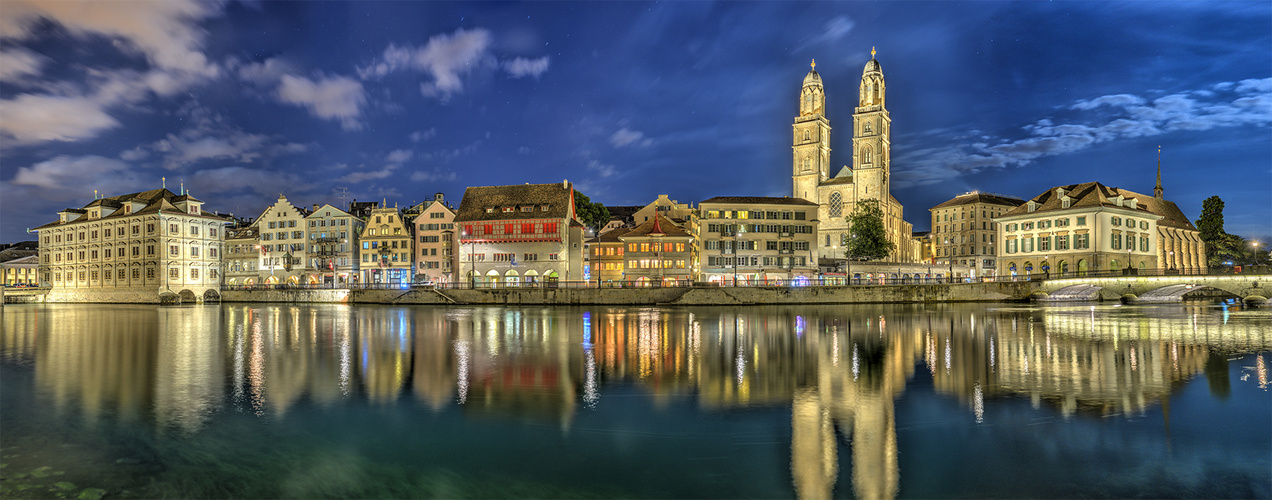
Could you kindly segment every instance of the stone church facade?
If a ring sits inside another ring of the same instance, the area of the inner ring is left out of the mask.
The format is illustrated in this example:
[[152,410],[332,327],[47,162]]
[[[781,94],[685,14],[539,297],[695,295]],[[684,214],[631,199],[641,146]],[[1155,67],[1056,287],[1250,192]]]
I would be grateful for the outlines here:
[[826,93],[821,77],[813,67],[805,77],[800,95],[799,113],[794,122],[792,178],[793,196],[819,204],[818,254],[820,258],[844,259],[849,228],[846,219],[860,200],[877,199],[884,214],[884,224],[889,239],[897,246],[886,260],[896,262],[912,262],[916,261],[911,224],[903,220],[903,207],[890,193],[891,147],[891,118],[886,106],[886,87],[882,69],[871,50],[872,59],[865,65],[859,88],[859,101],[852,120],[852,164],[832,172],[830,160],[830,121],[826,113]]

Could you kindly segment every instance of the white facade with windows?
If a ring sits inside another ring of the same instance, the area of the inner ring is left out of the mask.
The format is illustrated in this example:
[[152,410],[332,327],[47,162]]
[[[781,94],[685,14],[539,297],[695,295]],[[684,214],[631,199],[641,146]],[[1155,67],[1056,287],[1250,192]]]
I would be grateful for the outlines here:
[[65,296],[68,301],[125,302],[171,300],[177,296],[183,303],[219,299],[224,228],[229,219],[202,211],[202,202],[186,194],[178,195],[165,188],[142,192],[97,199],[80,209],[65,209],[59,213],[59,220],[36,228],[40,239],[40,257],[39,272],[42,283],[52,288],[51,297]]
[[364,222],[345,211],[327,204],[320,207],[315,205],[313,211],[306,218],[306,229],[308,250],[306,266],[307,270],[306,283],[338,286],[351,283],[358,274],[360,269],[357,248],[358,244],[357,237],[362,231]]

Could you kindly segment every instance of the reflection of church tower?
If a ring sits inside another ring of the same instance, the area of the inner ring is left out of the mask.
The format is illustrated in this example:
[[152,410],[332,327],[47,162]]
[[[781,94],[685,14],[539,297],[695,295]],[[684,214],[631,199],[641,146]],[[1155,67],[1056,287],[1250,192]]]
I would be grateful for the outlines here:
[[886,88],[880,64],[874,57],[875,51],[871,50],[872,59],[865,65],[860,85],[859,96],[859,104],[854,113],[853,148],[853,163],[854,183],[857,189],[856,200],[877,199],[887,202],[890,191],[890,116],[885,106]]
[[818,199],[817,190],[819,183],[827,179],[829,172],[830,136],[831,127],[825,113],[825,95],[821,77],[816,71],[814,61],[811,69],[804,79],[800,97],[800,112],[794,123],[793,154],[793,196],[817,203]]

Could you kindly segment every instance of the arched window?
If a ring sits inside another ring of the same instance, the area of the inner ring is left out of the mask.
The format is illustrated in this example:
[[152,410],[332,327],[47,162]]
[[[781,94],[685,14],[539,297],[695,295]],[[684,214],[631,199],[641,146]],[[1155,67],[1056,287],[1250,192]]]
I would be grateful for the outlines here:
[[872,133],[872,128],[870,123],[866,122],[863,126],[863,133],[868,134]]
[[810,170],[811,162],[811,161],[809,157],[805,157],[803,161],[803,171],[807,171]]
[[872,153],[869,147],[863,147],[861,151],[861,164],[866,165],[873,163]]
[[806,129],[804,132],[804,139],[805,141],[809,141],[810,139],[810,131]]
[[829,216],[833,218],[837,218],[842,216],[842,195],[838,192],[832,192],[829,199],[829,204],[828,208]]

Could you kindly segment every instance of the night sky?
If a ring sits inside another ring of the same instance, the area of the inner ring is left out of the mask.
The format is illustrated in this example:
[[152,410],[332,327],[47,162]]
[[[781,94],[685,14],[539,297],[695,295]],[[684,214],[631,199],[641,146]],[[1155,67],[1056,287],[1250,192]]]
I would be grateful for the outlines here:
[[441,192],[457,207],[466,186],[571,181],[593,200],[612,205],[644,205],[664,193],[684,203],[720,196],[789,196],[792,130],[800,86],[813,58],[825,84],[832,131],[832,166],[850,164],[851,116],[863,67],[875,46],[884,72],[893,126],[893,190],[917,232],[929,229],[928,208],[968,190],[981,190],[1028,198],[1056,185],[1094,181],[1151,195],[1160,144],[1165,195],[1195,221],[1206,196],[1223,196],[1228,232],[1267,239],[1272,231],[1272,2],[670,2],[452,3],[422,2],[30,2],[3,0],[0,17],[0,243],[35,239],[24,230],[55,220],[57,210],[89,204],[95,189],[106,196],[183,185],[209,209],[254,218],[281,193],[298,205],[386,199],[403,207]]

